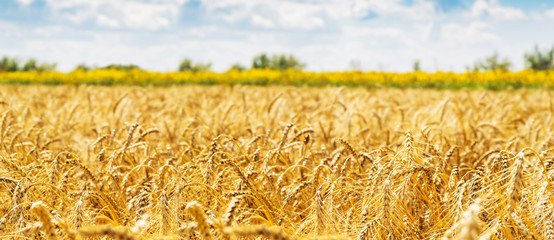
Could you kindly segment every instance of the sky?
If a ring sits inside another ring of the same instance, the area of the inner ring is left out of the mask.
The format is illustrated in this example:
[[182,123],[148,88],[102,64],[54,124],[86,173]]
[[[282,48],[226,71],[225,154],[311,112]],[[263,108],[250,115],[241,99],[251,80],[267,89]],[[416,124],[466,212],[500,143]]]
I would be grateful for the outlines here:
[[0,0],[0,56],[16,57],[23,62],[32,57],[41,62],[57,63],[58,71],[70,71],[82,63],[93,66],[103,66],[114,63],[138,65],[145,69],[159,71],[176,71],[179,64],[185,57],[197,62],[211,62],[213,71],[227,71],[235,62],[249,67],[253,58],[260,53],[275,54],[292,54],[306,65],[307,70],[319,72],[352,70],[404,72],[413,70],[414,61],[419,60],[423,71],[464,71],[478,59],[483,59],[496,53],[512,62],[512,71],[524,69],[524,53],[532,51],[536,45],[543,49],[554,47],[554,0],[314,0],[71,0]]

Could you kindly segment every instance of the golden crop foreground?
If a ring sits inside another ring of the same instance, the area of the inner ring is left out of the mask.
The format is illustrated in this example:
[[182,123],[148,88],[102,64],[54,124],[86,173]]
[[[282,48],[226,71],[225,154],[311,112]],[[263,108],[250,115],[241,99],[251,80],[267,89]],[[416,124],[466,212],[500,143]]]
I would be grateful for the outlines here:
[[226,86],[188,86],[160,88],[70,86],[0,86],[0,239],[440,239],[554,239],[552,183],[554,177],[552,148],[554,123],[552,93],[546,90],[488,91],[451,91],[343,88],[314,88]]
[[109,69],[99,69],[91,71],[85,71],[77,70],[69,73],[51,72],[0,72],[0,83],[13,83],[70,84],[129,85],[163,85],[161,86],[184,84],[231,84],[254,85],[276,85],[317,86],[338,85],[376,87],[405,87],[428,88],[476,88],[497,89],[526,87],[531,88],[543,87],[554,88],[554,71],[538,71],[526,70],[518,72],[495,71],[487,72],[470,72],[462,73],[442,72],[430,73],[422,72],[400,73],[374,72],[326,72],[318,73],[292,70],[284,71],[279,71],[267,69],[256,69],[245,71],[232,70],[224,73],[206,72],[174,72],[164,73],[145,71],[136,69],[128,71]]

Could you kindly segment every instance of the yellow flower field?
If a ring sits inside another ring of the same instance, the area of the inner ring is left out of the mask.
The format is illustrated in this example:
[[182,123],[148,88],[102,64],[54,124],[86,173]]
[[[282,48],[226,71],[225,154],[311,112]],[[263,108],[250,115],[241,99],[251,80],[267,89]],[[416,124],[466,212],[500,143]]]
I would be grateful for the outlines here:
[[533,88],[542,87],[554,87],[554,71],[538,71],[526,70],[518,72],[495,71],[487,72],[470,72],[462,73],[440,72],[433,73],[421,72],[399,73],[373,72],[325,72],[319,73],[293,70],[281,71],[266,69],[256,69],[244,71],[238,71],[232,70],[224,73],[208,72],[193,72],[187,71],[162,73],[135,69],[128,71],[109,69],[97,69],[99,70],[85,71],[77,70],[69,73],[51,72],[0,72],[0,83],[15,83],[68,84],[135,85],[160,85],[164,86],[178,84],[235,84],[258,85],[293,85],[324,86],[328,85],[341,86],[392,87],[455,88],[475,88],[498,89],[510,87],[514,88],[527,87]]

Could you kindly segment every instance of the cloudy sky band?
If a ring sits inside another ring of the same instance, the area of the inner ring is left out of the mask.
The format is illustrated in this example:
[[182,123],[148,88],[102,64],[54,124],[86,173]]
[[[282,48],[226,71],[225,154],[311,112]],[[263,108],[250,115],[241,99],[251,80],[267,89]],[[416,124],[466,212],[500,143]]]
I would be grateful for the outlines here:
[[419,59],[424,70],[462,71],[476,60],[497,52],[503,57],[507,57],[514,63],[513,71],[524,68],[523,53],[532,50],[535,44],[544,47],[554,46],[554,1],[446,0],[306,0],[299,1],[267,0],[263,1],[245,0],[99,0],[5,0],[0,3],[0,54],[24,59],[32,57],[48,62],[57,62],[60,71],[71,71],[79,62],[99,66],[113,63],[133,63],[148,69],[162,71],[174,71],[180,60],[186,57],[205,62],[212,62],[215,71],[226,71],[234,62],[249,66],[252,57],[261,52],[274,53],[291,53],[307,63],[309,71],[339,71],[351,69],[352,62],[358,62],[362,70],[410,71],[414,60]]

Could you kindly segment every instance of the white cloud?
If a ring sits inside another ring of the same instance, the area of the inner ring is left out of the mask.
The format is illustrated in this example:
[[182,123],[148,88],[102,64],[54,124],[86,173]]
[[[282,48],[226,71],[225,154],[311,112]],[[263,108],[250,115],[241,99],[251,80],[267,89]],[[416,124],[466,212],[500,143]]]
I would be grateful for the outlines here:
[[404,0],[392,0],[388,1],[376,0],[337,0],[315,1],[270,0],[264,1],[214,0],[203,0],[202,3],[210,13],[217,13],[216,17],[228,22],[234,23],[244,20],[250,21],[252,25],[270,28],[299,29],[309,30],[314,29],[323,28],[337,21],[354,20],[367,17],[378,17],[383,18],[416,20],[414,21],[433,19],[436,15],[434,2],[423,0],[415,0],[412,5],[405,5]]
[[314,6],[298,6],[297,3],[285,3],[280,4],[276,5],[274,12],[277,17],[277,20],[280,26],[285,28],[312,29],[320,28],[324,27],[325,23],[323,19],[323,13],[321,8],[314,8]]
[[209,36],[211,34],[216,33],[219,29],[219,28],[213,25],[209,26],[194,27],[187,29],[187,33],[194,37],[201,38],[205,38]]
[[498,36],[492,33],[492,28],[493,28],[490,24],[483,22],[473,22],[468,26],[466,27],[456,23],[450,23],[441,25],[441,39],[449,43],[460,44],[460,43],[464,44],[468,43],[471,44],[493,42],[499,40]]
[[547,10],[545,13],[545,16],[550,17],[548,18],[554,19],[554,9],[549,9],[551,10]]
[[423,40],[429,40],[435,26],[434,22],[429,22],[425,24],[414,24],[414,25],[413,29],[417,30],[418,34],[417,35]]
[[58,25],[56,26],[47,26],[39,28],[33,29],[32,28],[31,33],[42,38],[50,38],[54,37],[59,34],[63,32],[63,27]]
[[61,16],[74,22],[82,22],[87,20],[91,20],[101,26],[112,28],[120,28],[143,29],[154,30],[169,27],[177,16],[179,7],[185,3],[185,0],[159,0],[149,1],[113,0],[97,0],[93,1],[85,0],[46,0],[47,4],[57,16]]
[[267,28],[271,28],[275,27],[275,23],[270,19],[263,17],[258,14],[253,14],[251,20],[253,25]]
[[[19,39],[23,37],[24,36],[23,31],[24,33],[27,29],[21,27],[11,22],[2,21],[2,19],[0,19],[0,29],[2,29],[2,31],[0,31],[0,37],[2,37],[3,41],[9,42],[10,40],[12,41],[15,39]],[[5,46],[9,43],[5,43],[3,45]]]
[[475,18],[492,17],[490,18],[501,20],[520,20],[526,18],[526,14],[520,9],[513,7],[509,7],[503,6],[496,0],[476,0],[472,6],[470,10],[470,15]]
[[352,38],[359,37],[381,37],[394,38],[402,36],[402,30],[400,29],[395,28],[391,27],[355,27],[345,26],[344,29],[345,36],[354,37]]
[[205,0],[203,3],[209,12],[214,13],[215,17],[231,23],[235,23],[241,20],[249,21],[252,25],[261,27],[270,28],[301,29],[308,30],[325,27],[326,14],[325,3],[296,2],[294,1],[246,1],[224,0],[219,1],[213,0]]
[[117,28],[121,26],[118,20],[114,19],[103,14],[98,14],[100,15],[96,16],[96,22],[100,25],[109,27],[113,28]]
[[403,0],[390,0],[386,1],[378,0],[369,0],[365,1],[361,0],[356,0],[353,4],[353,13],[358,16],[366,14],[369,12],[378,15],[382,17],[386,17],[407,19],[414,20],[422,20],[431,19],[436,16],[435,5],[432,1],[419,0],[415,0],[413,4],[410,6],[405,5]]
[[548,11],[543,14],[543,12],[533,11],[529,12],[528,14],[530,18],[531,19],[535,21],[543,21],[545,17],[545,16]]
[[31,4],[34,0],[16,0],[17,2],[25,6],[27,6]]

